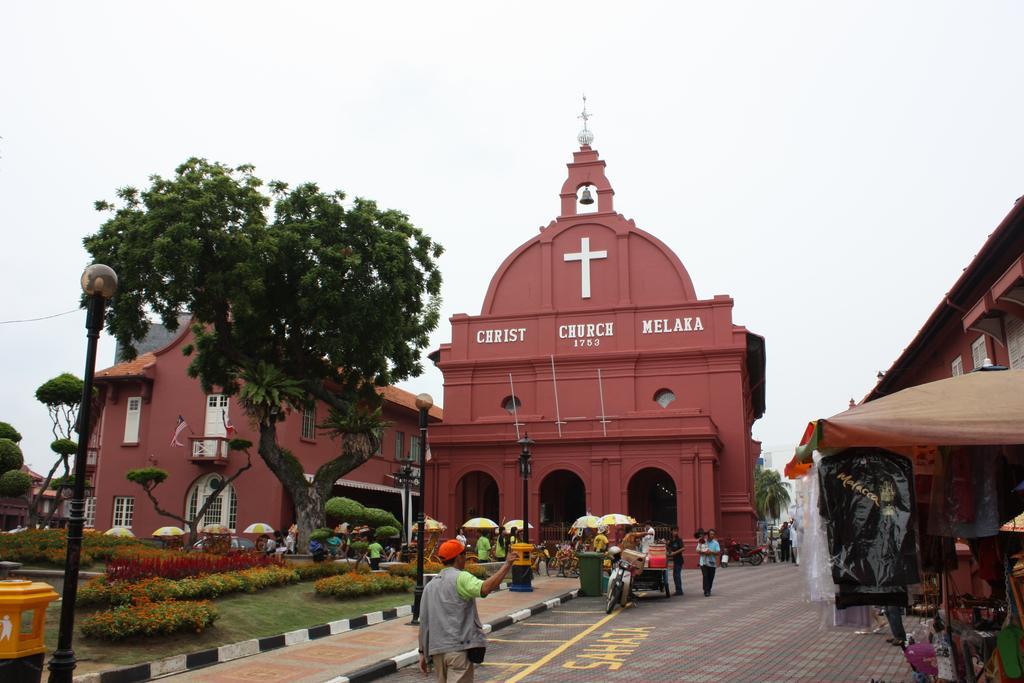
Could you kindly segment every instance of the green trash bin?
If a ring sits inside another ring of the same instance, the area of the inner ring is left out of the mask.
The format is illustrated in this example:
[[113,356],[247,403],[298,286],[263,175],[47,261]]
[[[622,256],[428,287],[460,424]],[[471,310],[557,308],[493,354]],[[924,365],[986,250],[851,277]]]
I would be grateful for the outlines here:
[[601,588],[601,567],[604,555],[603,553],[591,552],[578,552],[579,565],[580,595],[596,597],[602,595]]

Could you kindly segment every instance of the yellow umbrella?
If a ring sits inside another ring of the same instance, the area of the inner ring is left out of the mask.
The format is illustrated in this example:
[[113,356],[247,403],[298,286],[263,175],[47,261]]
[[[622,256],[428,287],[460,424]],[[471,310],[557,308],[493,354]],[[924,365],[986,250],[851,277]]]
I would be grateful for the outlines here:
[[250,525],[244,529],[243,533],[250,534],[273,534],[275,531],[269,524],[257,522]]
[[202,532],[208,534],[227,534],[231,533],[229,528],[222,524],[209,524],[211,525],[206,525],[202,528]]
[[152,533],[152,536],[157,537],[170,537],[183,536],[186,532],[182,529],[175,526],[165,526],[159,528]]
[[477,517],[469,520],[460,526],[466,529],[482,530],[489,529],[496,529],[500,526],[489,518]]
[[627,515],[613,513],[602,516],[598,521],[598,526],[631,525],[633,525],[637,523],[635,519]]
[[585,528],[594,529],[600,526],[600,518],[594,515],[588,513],[580,517],[572,524],[572,528]]
[[108,535],[118,537],[134,537],[134,533],[128,528],[124,527],[114,527],[104,532],[104,535]]
[[1002,525],[999,530],[1005,532],[1011,532],[1024,533],[1024,513],[1022,513]]
[[[425,520],[425,531],[443,531],[447,529],[446,525],[426,515]],[[418,531],[418,522],[411,527],[413,531]]]
[[[520,518],[516,520],[512,520],[505,523],[502,528],[503,528],[505,532],[510,532],[514,528],[518,530],[522,530],[523,526],[523,522]],[[532,524],[528,525],[531,529],[534,528]]]

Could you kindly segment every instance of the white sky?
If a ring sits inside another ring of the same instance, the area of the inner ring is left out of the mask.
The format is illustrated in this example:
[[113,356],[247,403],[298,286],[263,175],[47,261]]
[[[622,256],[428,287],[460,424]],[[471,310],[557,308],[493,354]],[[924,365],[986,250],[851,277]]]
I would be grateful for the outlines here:
[[[1024,4],[1008,2],[650,3],[624,12],[624,3],[362,3],[30,3],[7,3],[0,26],[0,229],[8,286],[0,303],[0,320],[42,316],[75,308],[86,255],[80,241],[101,223],[91,204],[123,185],[144,186],[150,173],[166,174],[192,154],[234,165],[251,161],[263,179],[312,180],[404,211],[448,249],[443,259],[445,320],[433,336],[434,345],[449,340],[448,315],[478,312],[490,277],[507,254],[557,215],[559,190],[575,145],[581,91],[589,97],[595,141],[616,192],[616,208],[677,251],[702,298],[725,292],[736,298],[735,320],[767,338],[767,415],[755,425],[755,436],[773,444],[796,442],[808,419],[837,413],[872,388],[877,370],[888,368],[1024,188],[1021,166],[1024,65],[1019,48]],[[63,370],[83,374],[84,312],[43,322],[0,326],[0,417],[22,430],[28,462],[39,469],[48,460],[49,424],[33,390]],[[431,369],[404,387],[442,397],[440,372]],[[112,361],[113,342],[101,342],[100,367]]]

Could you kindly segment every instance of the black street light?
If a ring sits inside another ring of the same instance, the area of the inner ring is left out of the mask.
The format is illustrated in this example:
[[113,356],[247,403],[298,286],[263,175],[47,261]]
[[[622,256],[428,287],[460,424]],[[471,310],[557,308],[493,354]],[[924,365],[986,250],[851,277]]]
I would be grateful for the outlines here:
[[519,470],[522,481],[523,514],[522,518],[523,526],[523,534],[520,542],[524,547],[520,548],[521,564],[517,562],[512,568],[512,582],[509,590],[520,592],[532,592],[532,559],[530,555],[533,549],[530,543],[529,502],[528,482],[532,472],[530,447],[535,442],[526,434],[516,442],[522,447],[519,459]]
[[413,460],[418,457],[418,453],[413,453],[411,449],[407,454],[396,454],[396,460],[404,465],[398,471],[392,475],[396,483],[403,487],[403,521],[401,533],[401,543],[407,546],[410,542],[410,526],[409,521],[411,517],[411,487],[418,485],[420,480],[418,475],[414,473],[412,465]]
[[117,292],[118,280],[113,268],[100,264],[93,264],[84,271],[81,280],[82,288],[88,298],[86,326],[87,332],[87,347],[83,391],[78,418],[78,441],[74,464],[74,483],[67,529],[67,550],[57,648],[48,665],[50,683],[72,683],[76,661],[72,647],[75,602],[76,603],[85,510],[87,453],[90,435],[92,398],[97,342],[102,329],[106,302]]
[[420,446],[419,453],[420,483],[420,494],[417,501],[417,578],[414,593],[414,599],[411,624],[419,624],[419,613],[424,584],[425,517],[424,509],[426,490],[426,460],[427,438],[427,425],[429,409],[433,406],[433,398],[428,394],[422,393],[416,396],[416,405],[419,411]]

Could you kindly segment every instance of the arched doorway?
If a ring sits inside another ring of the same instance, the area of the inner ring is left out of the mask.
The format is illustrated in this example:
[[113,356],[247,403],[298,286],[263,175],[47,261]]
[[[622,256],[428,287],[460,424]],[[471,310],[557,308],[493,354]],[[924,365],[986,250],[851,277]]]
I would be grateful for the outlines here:
[[651,467],[643,469],[634,474],[628,485],[628,514],[642,523],[650,521],[657,526],[671,526],[677,524],[677,511],[676,486],[671,476],[660,469]]
[[214,524],[220,524],[229,528],[232,532],[236,532],[237,500],[233,486],[225,482],[224,478],[217,474],[208,474],[196,480],[188,492],[186,499],[186,519],[195,519],[199,510],[209,498],[215,498],[206,511],[201,520],[197,520],[197,526],[201,528]]
[[569,526],[579,517],[586,514],[586,494],[584,482],[577,474],[567,470],[555,470],[544,478],[540,486],[540,506],[541,540],[562,540]]
[[443,520],[450,528],[454,529],[470,518],[477,517],[486,517],[500,523],[499,489],[496,481],[488,473],[480,471],[473,471],[463,476],[458,482],[455,492],[455,507],[457,519],[449,520]]

